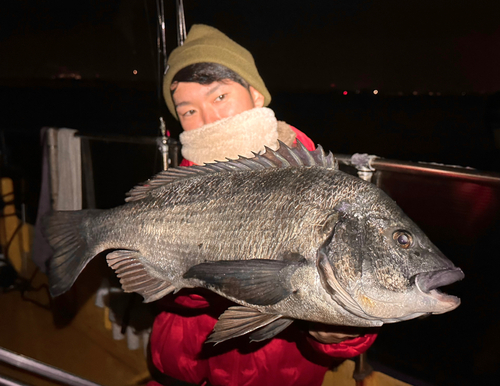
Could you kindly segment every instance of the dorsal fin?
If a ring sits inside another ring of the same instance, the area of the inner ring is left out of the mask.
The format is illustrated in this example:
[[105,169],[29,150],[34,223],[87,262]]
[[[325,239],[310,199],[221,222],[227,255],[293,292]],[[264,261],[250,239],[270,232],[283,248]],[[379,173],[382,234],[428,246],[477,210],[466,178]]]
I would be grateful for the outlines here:
[[179,180],[211,173],[248,171],[272,168],[280,168],[310,166],[319,166],[331,169],[338,169],[338,162],[330,151],[327,155],[319,144],[315,151],[310,151],[297,139],[297,147],[291,148],[279,140],[279,150],[273,150],[267,147],[265,153],[261,154],[254,153],[254,157],[249,158],[241,156],[238,159],[225,161],[218,161],[201,166],[197,165],[189,167],[182,167],[170,169],[159,173],[149,180],[135,187],[128,192],[126,200],[127,202],[140,200],[148,196],[150,192],[158,188]]

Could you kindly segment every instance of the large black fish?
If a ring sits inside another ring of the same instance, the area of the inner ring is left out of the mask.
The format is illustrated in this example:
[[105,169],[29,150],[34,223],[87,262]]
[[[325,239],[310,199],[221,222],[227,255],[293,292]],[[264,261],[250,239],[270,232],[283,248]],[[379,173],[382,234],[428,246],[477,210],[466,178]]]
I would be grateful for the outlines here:
[[220,318],[208,341],[218,342],[251,332],[251,340],[264,340],[286,328],[295,318],[337,325],[368,327],[406,320],[426,314],[438,314],[454,310],[461,302],[458,298],[438,292],[437,288],[462,279],[464,274],[450,262],[384,192],[372,184],[340,171],[332,154],[325,155],[321,147],[311,153],[301,145],[291,149],[280,143],[280,149],[249,158],[165,171],[129,192],[128,203],[112,209],[55,212],[46,220],[46,234],[55,252],[50,264],[51,295],[56,296],[68,290],[89,261],[101,252],[107,252],[107,262],[116,272],[125,291],[140,293],[148,303],[184,287],[205,287],[239,304],[228,309]]

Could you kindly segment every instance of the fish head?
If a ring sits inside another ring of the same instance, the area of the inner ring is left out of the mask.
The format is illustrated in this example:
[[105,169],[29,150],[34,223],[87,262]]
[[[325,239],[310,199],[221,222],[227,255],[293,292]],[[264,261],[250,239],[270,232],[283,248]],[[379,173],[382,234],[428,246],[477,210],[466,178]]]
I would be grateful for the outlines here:
[[459,298],[441,292],[438,288],[462,279],[464,275],[429,239],[425,234],[381,189],[375,200],[340,205],[342,216],[336,225],[326,252],[328,262],[331,266],[331,275],[335,276],[330,282],[332,297],[354,314],[363,318],[380,320],[384,323],[389,323],[412,319],[425,314],[439,314],[451,311],[460,305]]

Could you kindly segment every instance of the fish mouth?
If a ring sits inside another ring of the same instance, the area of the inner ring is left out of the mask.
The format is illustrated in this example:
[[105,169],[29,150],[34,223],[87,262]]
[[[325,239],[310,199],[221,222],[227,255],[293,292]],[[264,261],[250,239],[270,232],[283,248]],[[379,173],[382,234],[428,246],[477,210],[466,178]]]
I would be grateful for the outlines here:
[[442,313],[447,312],[455,308],[460,304],[460,300],[458,297],[446,294],[439,291],[437,288],[448,285],[463,279],[464,275],[463,271],[459,268],[454,267],[454,268],[445,269],[436,271],[426,272],[418,274],[414,277],[415,283],[419,291],[437,300],[439,305],[433,313]]
[[415,282],[419,289],[423,292],[428,293],[433,290],[439,287],[445,286],[451,284],[464,278],[464,274],[460,268],[454,268],[452,269],[447,269],[436,271],[428,272],[417,274],[415,278]]

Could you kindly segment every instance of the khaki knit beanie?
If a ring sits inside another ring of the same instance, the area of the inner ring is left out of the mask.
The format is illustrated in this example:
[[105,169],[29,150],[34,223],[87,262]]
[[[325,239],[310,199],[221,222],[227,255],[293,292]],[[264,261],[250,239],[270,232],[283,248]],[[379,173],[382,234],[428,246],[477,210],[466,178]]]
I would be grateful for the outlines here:
[[176,48],[172,51],[168,59],[167,69],[163,82],[163,92],[166,103],[169,110],[174,117],[178,119],[171,93],[170,88],[173,79],[176,73],[187,66],[197,63],[208,62],[220,64],[225,66],[233,71],[243,78],[246,82],[257,90],[265,97],[264,106],[268,106],[271,100],[271,96],[257,70],[253,57],[250,52],[229,38],[217,29],[206,25],[198,24],[192,26],[183,45]]

